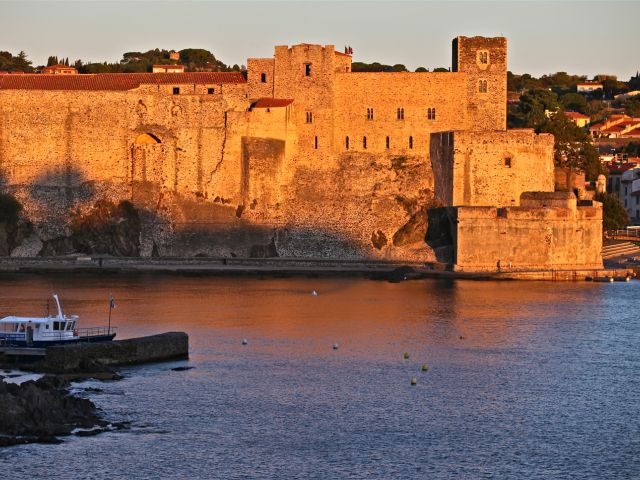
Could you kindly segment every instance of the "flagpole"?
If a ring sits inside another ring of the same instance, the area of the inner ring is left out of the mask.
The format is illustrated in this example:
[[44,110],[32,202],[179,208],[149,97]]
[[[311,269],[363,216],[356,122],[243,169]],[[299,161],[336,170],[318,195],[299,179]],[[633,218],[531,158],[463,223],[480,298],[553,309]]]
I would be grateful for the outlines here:
[[112,293],[110,293],[109,302],[109,308],[108,327],[108,335],[110,335],[111,314],[112,313],[113,303],[113,298]]

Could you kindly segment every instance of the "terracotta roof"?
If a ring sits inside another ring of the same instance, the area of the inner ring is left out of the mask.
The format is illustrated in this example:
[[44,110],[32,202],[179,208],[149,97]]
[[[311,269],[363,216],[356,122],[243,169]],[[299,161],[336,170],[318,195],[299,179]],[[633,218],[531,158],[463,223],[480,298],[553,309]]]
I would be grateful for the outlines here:
[[251,109],[256,108],[268,108],[285,107],[293,103],[293,99],[288,99],[266,98],[261,98],[252,104]]
[[625,164],[620,164],[612,165],[608,166],[608,170],[610,174],[621,173],[625,172],[626,171],[637,167],[637,164],[633,163],[623,163]]
[[184,69],[184,65],[166,64],[155,64],[151,67],[154,68],[161,68],[180,69]]
[[27,74],[18,76],[6,75],[0,76],[0,89],[23,90],[55,90],[124,91],[137,88],[143,84],[173,84],[177,85],[184,84],[235,84],[246,83],[244,76],[239,72],[190,72],[188,73],[121,73],[99,74],[59,75]]
[[589,119],[591,118],[587,115],[582,114],[578,112],[569,111],[565,111],[564,113],[566,117],[570,118],[571,119]]
[[43,68],[46,69],[59,69],[74,68],[76,68],[72,66],[68,66],[63,64],[57,64],[49,66]]

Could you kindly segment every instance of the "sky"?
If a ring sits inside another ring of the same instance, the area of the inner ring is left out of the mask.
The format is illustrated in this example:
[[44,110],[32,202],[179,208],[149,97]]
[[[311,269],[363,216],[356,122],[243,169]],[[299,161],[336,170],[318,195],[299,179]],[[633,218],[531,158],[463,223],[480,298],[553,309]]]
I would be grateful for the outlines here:
[[579,75],[614,74],[626,81],[640,69],[640,1],[569,1],[565,0],[545,1],[331,1],[182,1],[12,1],[0,0],[0,49],[16,54],[23,49],[35,65],[46,64],[47,56],[69,57],[70,61],[120,61],[124,52],[163,48],[168,49],[205,48],[227,64],[246,64],[246,57],[272,57],[274,46],[301,43],[334,44],[339,51],[349,44],[354,50],[354,61],[404,64],[411,70],[421,66],[431,69],[451,66],[451,40],[458,35],[507,36],[509,49],[509,69],[515,73],[530,73],[536,76],[561,71]]

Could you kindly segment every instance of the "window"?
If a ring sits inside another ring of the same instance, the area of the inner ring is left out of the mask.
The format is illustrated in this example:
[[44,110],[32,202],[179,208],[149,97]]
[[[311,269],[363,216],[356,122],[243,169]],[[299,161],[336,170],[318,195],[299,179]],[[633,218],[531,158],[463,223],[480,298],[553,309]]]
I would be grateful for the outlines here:
[[488,80],[480,79],[478,85],[478,89],[479,93],[486,93],[488,92],[487,81]]
[[489,62],[489,55],[488,51],[482,50],[483,51],[478,51],[478,60],[481,65],[487,65]]
[[386,148],[389,149],[390,147],[390,138],[388,135],[386,138]]
[[318,149],[318,138],[319,137],[315,136],[315,137],[314,143],[315,149]]
[[363,149],[367,149],[367,138],[365,135],[363,138]]
[[397,119],[399,120],[403,120],[404,118],[404,108],[398,108],[397,111]]
[[56,321],[54,322],[53,323],[53,330],[59,330],[60,328],[60,322]]
[[267,82],[266,73],[261,73],[261,83],[265,83]]
[[309,63],[305,63],[305,76],[311,76],[311,64]]
[[306,112],[306,123],[309,124],[313,123],[313,116],[312,112]]
[[212,95],[210,94],[214,94],[215,91],[214,88],[208,88],[207,90],[207,94]]
[[436,118],[436,109],[434,108],[428,108],[427,112],[427,116],[428,120],[435,120]]
[[347,135],[346,138],[345,144],[347,151],[349,148],[349,138]]
[[411,135],[409,138],[409,148],[412,149],[413,147],[413,138]]
[[172,92],[175,95],[179,95],[180,93],[180,88],[178,87],[173,87]]
[[505,167],[510,168],[511,168],[512,164],[512,160],[511,157],[505,157],[504,159],[504,163]]
[[624,191],[624,192],[625,197],[628,193],[628,188],[629,187],[625,186]]
[[369,120],[373,120],[373,108],[367,108],[367,119]]
[[636,196],[636,205],[640,204],[640,196]]

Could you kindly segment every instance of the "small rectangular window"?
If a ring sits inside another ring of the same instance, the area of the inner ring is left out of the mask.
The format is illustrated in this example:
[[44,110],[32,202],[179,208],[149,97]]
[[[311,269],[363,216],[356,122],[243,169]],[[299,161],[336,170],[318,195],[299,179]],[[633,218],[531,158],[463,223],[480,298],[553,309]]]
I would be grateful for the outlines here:
[[172,91],[174,95],[179,95],[180,93],[180,88],[178,87],[173,87]]
[[367,138],[365,135],[363,138],[363,149],[367,149]]
[[427,112],[427,116],[428,120],[435,120],[436,118],[436,109],[434,108],[428,108]]
[[404,108],[397,108],[397,119],[399,120],[403,120],[404,118]]
[[319,137],[315,136],[315,137],[314,143],[315,149],[318,149],[318,138]]
[[209,88],[208,87],[207,92],[209,95],[214,94],[215,91],[214,88]]
[[309,124],[313,123],[313,116],[312,112],[306,112],[306,123]]
[[367,108],[367,119],[369,120],[373,120],[373,108]]
[[266,83],[267,79],[266,78],[266,73],[261,73],[261,83]]
[[349,148],[349,138],[347,135],[345,141],[345,146],[348,151]]
[[478,89],[479,93],[487,93],[488,91],[488,89],[487,80],[481,79],[478,84]]
[[509,157],[505,157],[504,162],[505,167],[510,168],[511,168],[512,164],[512,159]]
[[388,135],[386,138],[386,148],[389,149],[390,147],[390,138]]
[[413,147],[413,138],[411,135],[409,138],[409,148],[412,149]]
[[311,64],[309,63],[305,63],[305,76],[311,76]]

